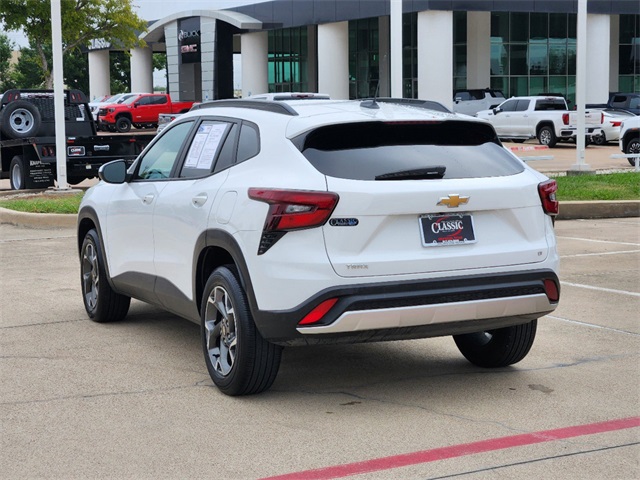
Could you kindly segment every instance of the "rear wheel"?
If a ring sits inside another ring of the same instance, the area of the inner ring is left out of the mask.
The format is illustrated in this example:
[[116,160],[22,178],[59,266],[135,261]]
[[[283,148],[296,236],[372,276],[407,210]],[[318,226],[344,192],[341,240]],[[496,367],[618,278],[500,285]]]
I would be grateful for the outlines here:
[[206,365],[213,382],[223,393],[233,396],[259,393],[269,388],[275,380],[279,367],[281,357],[282,347],[270,343],[262,338],[256,327],[249,309],[245,293],[239,282],[235,268],[232,266],[218,267],[210,276],[205,287],[201,308],[201,327],[203,347]]
[[557,142],[557,139],[554,131],[552,127],[547,126],[543,126],[538,133],[538,140],[541,145],[545,145],[551,148],[555,146]]
[[100,240],[96,230],[92,229],[86,234],[82,245],[80,258],[81,264],[81,289],[85,308],[89,317],[94,321],[102,323],[122,320],[127,314],[130,304],[130,297],[116,293],[109,284],[106,272],[106,268],[100,247]]
[[590,137],[593,144],[601,146],[606,144],[606,138],[604,134],[604,133],[601,134],[593,136]]
[[477,366],[488,368],[495,368],[508,366],[523,360],[530,350],[536,335],[537,319],[529,323],[493,330],[453,336],[456,345],[465,358]]
[[10,186],[12,190],[20,190],[25,188],[25,173],[26,171],[23,162],[23,157],[18,155],[13,157],[10,166]]
[[[638,154],[639,158],[640,156],[640,139],[632,139],[627,145],[626,150],[626,154]],[[627,159],[632,166],[635,166],[635,161],[637,160],[633,157]]]

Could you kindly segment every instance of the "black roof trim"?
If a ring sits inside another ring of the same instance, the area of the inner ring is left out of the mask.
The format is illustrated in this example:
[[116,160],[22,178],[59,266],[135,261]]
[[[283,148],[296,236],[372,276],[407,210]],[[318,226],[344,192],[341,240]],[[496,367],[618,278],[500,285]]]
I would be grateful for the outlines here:
[[[432,110],[439,111],[445,113],[454,113],[442,104],[436,101],[404,98],[378,97],[374,100],[379,103],[389,103],[394,104],[405,105]],[[370,99],[360,99],[363,100],[373,100],[372,98]]]
[[285,103],[265,100],[236,100],[231,99],[227,100],[219,100],[202,103],[191,108],[191,111],[207,108],[215,108],[219,107],[224,108],[245,108],[264,111],[291,116],[297,116],[298,112],[289,105]]

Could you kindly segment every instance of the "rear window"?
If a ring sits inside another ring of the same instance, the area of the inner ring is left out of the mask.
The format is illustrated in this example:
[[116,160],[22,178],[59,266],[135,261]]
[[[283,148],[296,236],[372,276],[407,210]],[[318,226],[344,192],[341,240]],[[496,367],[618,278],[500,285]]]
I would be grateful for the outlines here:
[[503,149],[490,125],[482,123],[458,121],[447,121],[431,123],[396,123],[368,122],[327,126],[319,128],[293,140],[311,164],[320,172],[331,177],[359,180],[374,180],[378,176],[392,173],[440,167],[445,167],[444,179],[477,178],[513,175],[524,171],[523,164]]
[[554,111],[559,110],[566,110],[567,108],[566,103],[564,99],[559,98],[557,99],[551,99],[537,100],[535,110],[538,111],[546,111],[550,110]]

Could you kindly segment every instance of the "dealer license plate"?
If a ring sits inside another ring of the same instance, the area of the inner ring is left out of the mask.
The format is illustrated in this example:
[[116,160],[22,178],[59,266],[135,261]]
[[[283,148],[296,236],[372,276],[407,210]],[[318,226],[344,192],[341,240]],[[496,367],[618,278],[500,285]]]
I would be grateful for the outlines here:
[[422,240],[423,246],[438,246],[476,243],[472,214],[447,214],[445,215],[424,215],[420,217],[420,223]]

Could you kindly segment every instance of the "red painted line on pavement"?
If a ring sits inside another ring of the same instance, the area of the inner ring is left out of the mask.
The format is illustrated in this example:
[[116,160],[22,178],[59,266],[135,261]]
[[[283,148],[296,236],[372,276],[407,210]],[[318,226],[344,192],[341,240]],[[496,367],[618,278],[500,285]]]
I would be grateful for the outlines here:
[[640,427],[640,416],[556,429],[504,437],[410,453],[353,463],[317,469],[291,473],[266,478],[262,480],[315,480],[339,478],[348,476],[413,465],[486,452],[588,435],[631,428]]

